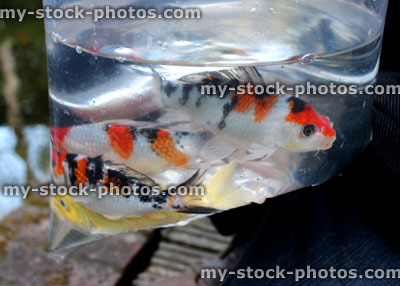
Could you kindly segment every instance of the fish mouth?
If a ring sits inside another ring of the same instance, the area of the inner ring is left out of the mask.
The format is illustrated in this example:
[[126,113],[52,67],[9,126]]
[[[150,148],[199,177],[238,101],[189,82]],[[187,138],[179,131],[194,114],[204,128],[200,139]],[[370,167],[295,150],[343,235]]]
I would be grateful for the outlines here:
[[329,140],[326,140],[322,146],[321,150],[327,150],[331,148],[332,148],[334,141],[335,143],[336,137],[336,136],[329,138]]

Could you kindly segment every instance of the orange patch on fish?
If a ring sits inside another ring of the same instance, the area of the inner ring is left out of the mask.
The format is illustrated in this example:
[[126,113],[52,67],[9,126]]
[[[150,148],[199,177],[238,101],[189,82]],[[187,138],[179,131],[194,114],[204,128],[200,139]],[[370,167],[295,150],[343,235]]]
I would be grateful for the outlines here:
[[173,205],[175,201],[174,197],[168,197],[169,203],[168,202],[168,207],[172,208]]
[[157,134],[157,138],[153,141],[152,147],[156,153],[169,163],[176,166],[183,166],[187,164],[189,160],[186,154],[179,151],[175,146],[175,142],[173,138],[168,131],[163,130],[159,130],[156,134]]
[[111,177],[106,174],[104,179],[100,181],[100,184],[106,187],[108,193],[112,195],[122,195],[122,187],[127,186],[125,185],[124,185],[120,179],[116,177]]
[[67,152],[67,151],[63,145],[65,138],[71,129],[71,127],[57,128],[51,126],[50,129],[51,138],[53,145],[56,150],[56,151],[63,152]]
[[64,170],[63,163],[66,158],[67,153],[58,153],[55,151],[52,152],[52,153],[53,169],[53,176],[56,177],[61,176],[59,175],[64,175]]
[[[120,186],[120,181],[116,180],[113,178],[111,178],[107,175],[105,175],[105,178],[99,183],[101,184],[107,188],[107,192],[110,193],[112,193],[114,195],[120,195],[120,191],[119,184]],[[113,192],[111,192],[111,187],[113,187]]]
[[235,94],[232,98],[236,96],[238,97],[238,102],[235,106],[233,110],[239,113],[243,113],[247,111],[248,111],[251,106],[255,101],[255,99],[254,95],[243,94],[237,95],[239,94]]
[[255,102],[255,106],[254,121],[257,122],[262,122],[273,107],[276,102],[278,99],[278,95],[270,95],[272,96],[268,96],[261,98],[263,99],[256,99]]
[[259,99],[256,95],[254,86],[251,86],[251,91],[246,90],[246,94],[241,94],[235,93],[231,98],[232,101],[236,96],[238,101],[236,105],[234,106],[233,110],[239,113],[244,113],[248,111],[254,104],[254,121],[259,123],[263,121],[278,99],[278,95],[266,95],[260,98]]
[[292,112],[294,106],[294,102],[290,102],[289,104],[290,112],[285,118],[285,120],[299,125],[303,125],[311,123],[314,119],[318,116],[313,109],[309,104],[305,104],[305,107],[303,111],[294,113],[293,110]]
[[88,159],[84,158],[82,159],[81,159],[77,162],[77,166],[74,170],[74,171],[76,178],[76,186],[79,186],[80,184],[85,185],[87,181],[87,177],[86,173],[87,169],[87,160]]
[[312,106],[308,104],[305,104],[304,110],[300,112],[292,112],[294,102],[290,102],[289,105],[291,111],[285,118],[285,120],[303,126],[307,124],[315,124],[320,131],[326,136],[333,138],[336,134],[335,130],[332,128],[329,119],[316,113]]
[[110,125],[107,130],[107,132],[111,146],[115,153],[119,155],[124,159],[128,159],[132,153],[133,151],[134,138],[132,133],[129,128],[129,127],[117,125]]

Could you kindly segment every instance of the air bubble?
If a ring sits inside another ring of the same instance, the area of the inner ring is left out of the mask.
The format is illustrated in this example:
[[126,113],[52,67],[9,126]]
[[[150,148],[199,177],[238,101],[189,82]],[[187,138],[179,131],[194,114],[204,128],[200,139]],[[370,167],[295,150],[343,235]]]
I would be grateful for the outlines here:
[[269,11],[271,14],[275,15],[275,10],[272,6],[271,8],[270,6]]
[[50,36],[52,41],[55,43],[58,43],[61,39],[62,41],[62,37],[58,34],[53,32],[51,32]]
[[117,60],[122,63],[126,61],[126,58],[122,57],[116,57],[116,61]]
[[75,48],[77,49],[75,49],[78,54],[82,54],[83,50],[82,52],[82,48],[78,47]]
[[252,12],[250,13],[254,13],[258,10],[255,8],[252,8],[250,11]]
[[316,54],[307,54],[305,55],[299,59],[299,62],[302,64],[306,65],[311,64],[313,60],[317,59],[321,59],[321,56]]
[[164,50],[168,47],[168,43],[164,42],[161,47],[162,50]]
[[153,44],[153,39],[150,35],[147,39],[147,43],[146,47],[149,49],[152,48]]

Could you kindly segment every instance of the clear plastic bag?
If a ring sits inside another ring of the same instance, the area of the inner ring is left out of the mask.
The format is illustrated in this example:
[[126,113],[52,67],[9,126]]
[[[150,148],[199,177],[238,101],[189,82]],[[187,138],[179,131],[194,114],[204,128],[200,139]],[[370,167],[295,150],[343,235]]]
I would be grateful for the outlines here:
[[[88,195],[58,195],[51,198],[52,220],[50,247],[54,252],[61,252],[81,244],[113,234],[152,228],[182,225],[201,217],[252,203],[262,203],[267,199],[304,187],[320,184],[339,173],[371,140],[372,97],[358,92],[374,82],[377,71],[386,0],[372,6],[358,1],[319,1],[300,2],[295,10],[292,1],[240,1],[240,5],[227,1],[209,1],[228,12],[222,16],[218,9],[188,1],[201,7],[204,17],[194,24],[193,19],[180,20],[102,21],[95,23],[87,20],[81,21],[46,20],[51,122],[53,182],[59,186],[86,186],[96,191]],[[167,191],[170,186],[187,188],[201,186],[205,192],[200,195],[172,194]],[[121,188],[134,186],[158,188],[159,194],[123,194]],[[283,94],[274,89],[257,94],[256,87],[278,84],[287,86]],[[165,6],[169,3],[134,1],[134,4]],[[334,93],[328,86],[332,84],[345,88],[345,92]],[[206,85],[217,88],[211,94],[203,92]],[[90,7],[91,1],[80,1],[83,7]],[[97,196],[102,186],[106,191],[102,197]],[[267,10],[271,17],[260,17]],[[241,86],[250,87],[242,93]],[[112,185],[118,188],[111,194]]]

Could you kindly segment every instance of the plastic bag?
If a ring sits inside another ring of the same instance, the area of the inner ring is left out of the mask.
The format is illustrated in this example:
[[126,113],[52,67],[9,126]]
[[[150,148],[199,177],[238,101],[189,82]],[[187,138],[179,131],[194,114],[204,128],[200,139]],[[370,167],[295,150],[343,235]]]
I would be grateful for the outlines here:
[[[56,195],[51,198],[52,219],[50,241],[51,250],[58,252],[113,234],[152,228],[182,225],[201,217],[252,203],[262,203],[267,199],[304,187],[320,184],[339,173],[371,140],[372,97],[358,91],[374,81],[377,71],[381,33],[383,26],[382,16],[386,7],[384,1],[375,8],[376,16],[350,2],[334,1],[341,18],[333,18],[324,5],[331,7],[332,1],[310,1],[321,21],[306,21],[303,13],[311,9],[286,10],[294,4],[280,1],[273,10],[275,18],[270,30],[253,33],[258,24],[254,20],[271,17],[253,17],[232,22],[228,16],[221,16],[217,9],[204,6],[204,18],[195,25],[180,25],[178,30],[175,22],[142,20],[147,24],[132,21],[100,22],[96,24],[86,20],[71,28],[71,22],[46,20],[51,113],[52,163],[53,181],[57,186],[88,187],[94,191],[87,195]],[[203,187],[203,194],[172,194],[169,189]],[[123,193],[123,187],[156,188],[158,193]],[[224,5],[228,15],[247,17],[233,5]],[[266,87],[271,84],[274,88],[257,93],[257,86]],[[254,13],[269,9],[266,0]],[[341,88],[335,93],[327,87],[333,83]],[[287,87],[282,94],[278,89],[277,83]],[[235,36],[223,31],[236,31]]]

